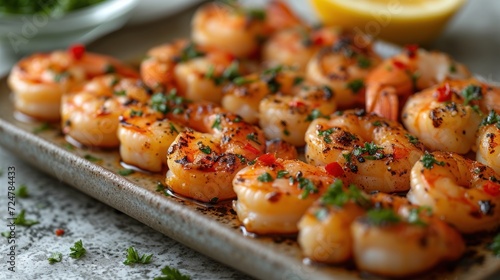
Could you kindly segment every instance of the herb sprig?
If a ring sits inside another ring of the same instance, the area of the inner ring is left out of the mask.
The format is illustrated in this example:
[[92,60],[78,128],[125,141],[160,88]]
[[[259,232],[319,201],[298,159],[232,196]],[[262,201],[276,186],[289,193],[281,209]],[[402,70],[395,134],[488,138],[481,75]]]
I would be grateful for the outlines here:
[[139,254],[135,248],[131,246],[131,247],[128,248],[127,252],[127,256],[124,262],[122,262],[126,265],[137,264],[135,263],[143,264],[147,264],[151,262],[151,257],[152,259],[153,254],[148,255],[144,254],[141,256],[139,256]]

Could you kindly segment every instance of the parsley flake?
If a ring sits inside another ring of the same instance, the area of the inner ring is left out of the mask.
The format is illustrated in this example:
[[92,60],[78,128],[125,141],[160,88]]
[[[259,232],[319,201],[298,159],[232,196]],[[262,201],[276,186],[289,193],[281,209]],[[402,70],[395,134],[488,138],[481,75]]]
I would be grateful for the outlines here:
[[343,189],[343,181],[337,178],[328,188],[324,195],[321,198],[321,203],[325,205],[329,205],[333,206],[342,207],[348,202],[351,201],[363,207],[369,207],[370,203],[369,199],[365,196],[363,192],[353,184],[349,185],[348,189],[346,190]]
[[306,178],[301,177],[297,179],[299,184],[298,188],[304,191],[301,194],[301,199],[305,199],[312,193],[316,193],[318,192],[318,188],[316,187],[312,181]]
[[200,151],[206,154],[210,154],[212,151],[210,147],[206,145],[205,145],[200,141],[198,142],[197,143],[198,147]]
[[126,91],[124,90],[120,90],[118,91],[114,91],[113,94],[117,96],[126,96]]
[[257,136],[258,135],[254,132],[251,132],[253,133],[250,133],[246,135],[246,139],[250,140],[254,142],[259,145],[260,145],[262,144],[258,141]]
[[136,172],[135,171],[131,169],[120,169],[118,172],[119,175],[123,176],[127,176],[132,174]]
[[333,128],[328,128],[330,129],[322,130],[318,130],[318,136],[323,137],[324,142],[329,144],[332,143],[332,139],[329,136],[333,133],[335,129]]
[[262,174],[257,177],[257,180],[260,182],[271,182],[275,179],[273,179],[272,175],[267,172],[266,172]]
[[409,213],[408,220],[409,223],[412,224],[422,226],[427,226],[427,223],[421,220],[420,217],[420,213],[422,213],[424,211],[428,212],[426,214],[430,216],[431,214],[432,216],[432,209],[428,207],[424,206],[422,206],[420,207],[411,209]]
[[89,154],[87,154],[83,157],[87,160],[93,162],[97,162],[102,161],[102,159],[95,157]]
[[191,280],[191,277],[186,275],[183,275],[178,269],[169,267],[170,266],[165,266],[161,271],[162,274],[159,276],[154,278],[154,280]]
[[360,55],[359,57],[358,55],[357,62],[358,66],[363,69],[367,69],[367,68],[371,67],[372,63],[371,63],[370,59],[362,55]]
[[347,83],[346,87],[352,91],[352,93],[357,94],[365,85],[364,86],[364,81],[361,79],[357,79],[353,80],[348,83]]
[[205,53],[198,50],[197,49],[195,45],[196,44],[191,43],[182,49],[180,56],[180,61],[182,62],[186,62],[190,60],[195,58],[204,56],[206,54]]
[[26,198],[30,196],[29,195],[27,187],[25,184],[21,184],[18,189],[17,189],[15,193],[16,197],[22,198]]
[[144,254],[141,256],[139,256],[139,254],[135,248],[131,246],[131,247],[128,248],[127,252],[127,256],[124,262],[122,262],[126,265],[136,264],[137,263],[142,264],[146,264],[150,263],[153,254],[148,255]]
[[86,253],[86,249],[83,246],[82,240],[76,241],[73,247],[70,247],[70,252],[71,250],[70,257],[71,257],[75,259],[80,259]]
[[319,109],[313,109],[309,115],[307,116],[306,121],[312,121],[318,118],[324,118],[328,119],[329,117],[325,115],[323,115]]
[[418,137],[412,135],[407,133],[406,135],[405,133],[405,136],[411,144],[418,144],[419,142],[419,141]]
[[492,242],[489,246],[489,249],[492,250],[493,254],[497,257],[500,257],[500,234],[497,234],[494,238]]
[[25,219],[25,210],[21,210],[21,211],[14,219],[14,224],[17,225],[29,227],[33,225],[38,224],[39,222],[35,220],[31,220]]
[[57,262],[61,262],[62,260],[62,253],[58,252],[54,252],[56,253],[52,253],[50,257],[48,258],[49,264],[53,264]]
[[368,221],[372,224],[377,226],[381,226],[399,223],[401,220],[399,216],[391,209],[382,208],[382,209],[375,208],[370,210],[366,213],[366,217]]
[[493,110],[491,110],[489,114],[481,121],[480,126],[491,125],[495,124],[498,129],[500,129],[500,115],[499,115]]
[[212,128],[219,129],[220,131],[221,127],[221,115],[219,114],[217,114],[215,119],[211,127]]
[[480,86],[472,85],[472,84],[463,89],[461,93],[461,94],[464,98],[464,105],[470,105],[468,104],[472,101],[479,100],[482,98],[482,89]]
[[419,160],[421,161],[425,169],[432,169],[435,163],[436,164],[440,166],[444,166],[446,164],[442,161],[437,161],[433,155],[427,152],[422,156],[423,157]]
[[277,173],[277,178],[284,178],[287,174],[288,176],[289,172],[285,170],[279,170]]
[[40,125],[32,130],[33,133],[36,134],[46,131],[51,129],[51,127],[49,123],[44,123]]

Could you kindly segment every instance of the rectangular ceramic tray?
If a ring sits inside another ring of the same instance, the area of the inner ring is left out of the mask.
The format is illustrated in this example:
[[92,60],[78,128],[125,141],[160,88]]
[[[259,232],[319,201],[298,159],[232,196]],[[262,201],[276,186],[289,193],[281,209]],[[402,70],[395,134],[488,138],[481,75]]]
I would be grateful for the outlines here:
[[[62,135],[58,124],[52,124],[50,129],[35,133],[41,123],[28,123],[19,121],[15,118],[9,90],[4,79],[0,79],[0,145],[38,168],[89,195],[117,209],[172,238],[192,248],[221,262],[261,279],[377,279],[377,277],[365,274],[352,269],[352,265],[342,266],[330,266],[315,264],[309,264],[303,260],[300,250],[294,238],[274,237],[264,237],[252,238],[243,234],[235,214],[228,202],[217,204],[209,207],[172,197],[156,191],[157,183],[164,180],[164,175],[134,173],[126,177],[118,175],[117,171],[121,169],[118,151],[87,150],[68,146]],[[466,256],[455,264],[443,265],[426,274],[424,278],[439,279],[483,279],[500,270],[500,259],[492,256],[491,252],[485,251],[486,243],[492,237],[480,238],[475,237],[470,243]],[[169,19],[169,26],[184,26],[192,11],[188,11],[183,15]],[[158,39],[141,40],[141,47],[128,46],[130,53],[145,53],[144,43],[158,41]],[[95,163],[85,159],[86,154],[101,160]],[[153,31],[144,31],[142,35],[149,39]],[[106,49],[106,44],[98,42],[97,48]],[[116,41],[124,40],[119,33]],[[172,38],[163,38],[163,42]]]

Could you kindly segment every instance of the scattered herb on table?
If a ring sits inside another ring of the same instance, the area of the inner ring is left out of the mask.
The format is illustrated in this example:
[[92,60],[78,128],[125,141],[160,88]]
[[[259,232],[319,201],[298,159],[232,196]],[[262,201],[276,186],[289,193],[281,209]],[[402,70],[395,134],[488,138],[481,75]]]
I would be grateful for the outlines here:
[[172,268],[168,266],[166,266],[160,271],[163,273],[159,276],[154,278],[154,280],[190,280],[191,278],[190,276],[184,275],[177,269],[176,268]]
[[18,189],[17,189],[15,193],[16,197],[22,198],[26,198],[30,196],[29,195],[27,187],[25,184],[21,184]]
[[125,265],[129,265],[137,263],[144,264],[149,264],[153,255],[153,254],[148,255],[144,254],[141,256],[139,256],[139,254],[135,248],[131,246],[131,247],[128,248],[127,252],[127,256],[124,262],[123,262]]
[[70,252],[71,250],[70,257],[71,257],[75,259],[80,259],[86,253],[86,249],[83,246],[82,240],[76,241],[73,247],[70,247]]
[[11,231],[4,231],[6,232],[2,232],[1,235],[6,238],[8,239],[12,238]]
[[62,253],[58,252],[54,252],[56,253],[52,253],[50,257],[48,259],[49,263],[52,264],[56,263],[57,262],[61,262],[62,260]]
[[39,222],[35,220],[29,220],[25,218],[25,210],[21,210],[21,211],[14,219],[14,224],[17,225],[29,227],[33,225],[38,224]]
[[36,134],[52,129],[51,128],[50,124],[46,123],[44,123],[40,125],[39,126],[34,128],[32,131],[35,135]]

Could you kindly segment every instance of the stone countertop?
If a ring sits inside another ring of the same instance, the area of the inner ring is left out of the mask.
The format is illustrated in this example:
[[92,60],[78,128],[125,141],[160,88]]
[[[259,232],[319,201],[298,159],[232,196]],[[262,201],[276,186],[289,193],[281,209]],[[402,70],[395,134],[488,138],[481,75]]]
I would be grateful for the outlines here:
[[[15,211],[26,210],[26,218],[37,220],[41,223],[28,228],[17,226],[16,231],[16,273],[8,273],[6,263],[10,245],[0,236],[1,264],[0,279],[93,279],[150,279],[161,274],[161,268],[167,265],[176,268],[195,279],[251,279],[241,273],[204,256],[57,180],[38,171],[0,147],[0,164],[2,193],[0,197],[1,212],[0,217],[4,222],[8,216],[7,205],[8,166],[14,166],[16,170],[16,187],[24,184],[28,187],[29,197],[16,199]],[[497,53],[500,47],[500,1],[484,0],[482,1],[469,1],[431,48],[446,51],[458,60],[469,66],[473,72],[493,81],[500,81],[500,57]],[[148,48],[174,38],[184,36],[189,23],[190,11],[176,15],[174,20],[167,19],[137,26],[129,26],[91,44],[88,49],[111,54],[130,59],[140,59]],[[133,245],[140,254],[154,254],[151,264],[126,266],[122,263],[126,256],[126,249]],[[81,260],[75,260],[69,257],[70,248],[77,240],[82,240],[87,253]],[[50,265],[47,259],[52,252],[61,252],[63,256],[62,262]],[[63,236],[56,236],[54,231],[60,227],[66,231]],[[1,58],[4,73],[9,60]],[[7,231],[7,225],[0,227],[0,232]],[[131,41],[135,48],[128,47]]]

